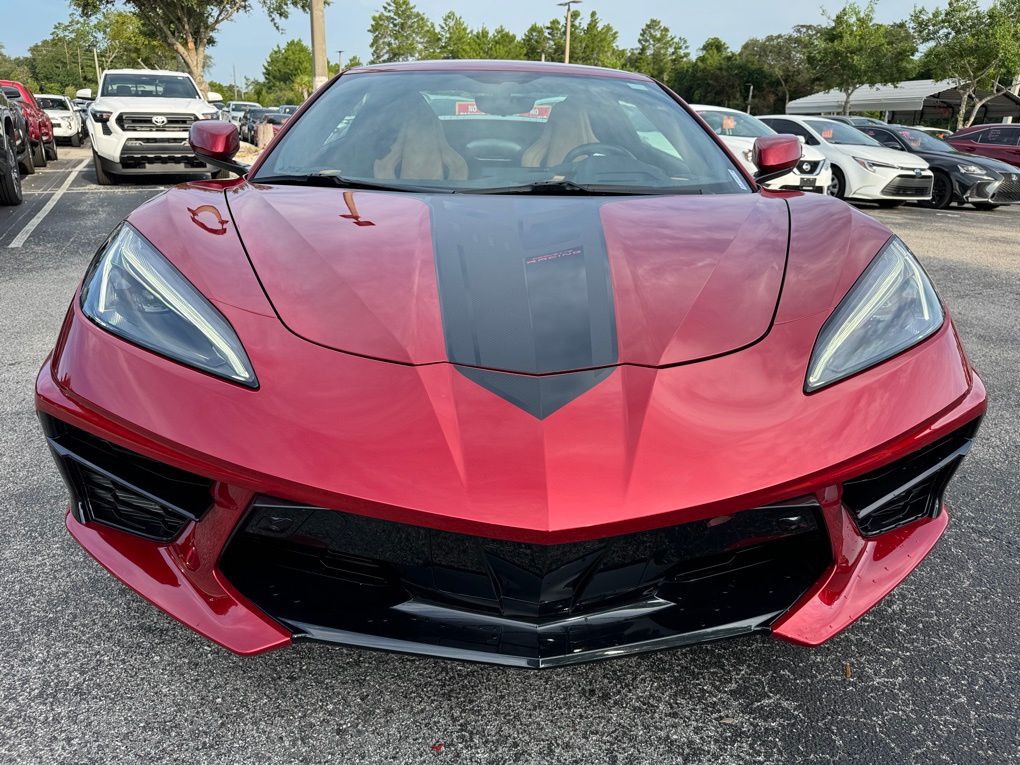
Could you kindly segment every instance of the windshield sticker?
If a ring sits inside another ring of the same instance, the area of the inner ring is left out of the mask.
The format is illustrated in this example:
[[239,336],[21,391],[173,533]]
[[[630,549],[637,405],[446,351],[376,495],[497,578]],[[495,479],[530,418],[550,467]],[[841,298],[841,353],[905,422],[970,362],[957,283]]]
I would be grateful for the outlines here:
[[828,140],[833,137],[833,129],[824,129],[821,134],[824,139]]
[[736,128],[736,119],[732,116],[724,116],[722,120],[722,128],[726,130],[731,130]]

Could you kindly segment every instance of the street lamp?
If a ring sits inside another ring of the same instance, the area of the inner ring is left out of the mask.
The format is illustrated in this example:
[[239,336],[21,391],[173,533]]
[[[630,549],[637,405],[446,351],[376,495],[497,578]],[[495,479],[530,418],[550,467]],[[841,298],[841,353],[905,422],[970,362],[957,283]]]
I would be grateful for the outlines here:
[[565,50],[564,63],[569,63],[570,59],[571,20],[571,7],[576,4],[580,4],[583,0],[566,0],[566,2],[557,3],[557,5],[566,8],[566,31]]

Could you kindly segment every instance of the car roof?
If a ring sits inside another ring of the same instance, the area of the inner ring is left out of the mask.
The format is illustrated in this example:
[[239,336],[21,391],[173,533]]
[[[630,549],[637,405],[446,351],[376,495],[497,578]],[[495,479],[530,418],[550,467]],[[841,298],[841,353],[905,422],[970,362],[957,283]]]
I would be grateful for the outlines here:
[[125,68],[123,69],[108,69],[103,72],[103,76],[110,74],[137,74],[160,75],[172,75],[186,77],[191,77],[187,73],[179,71],[171,70],[145,69],[135,69]]
[[369,64],[345,70],[342,74],[355,73],[413,71],[517,71],[550,74],[598,75],[632,80],[651,81],[651,77],[638,73],[608,68],[574,64],[509,60],[469,59],[453,59],[449,60],[432,60],[397,62],[381,64]]
[[727,107],[702,104],[694,104],[692,103],[687,105],[693,110],[710,110],[730,113],[743,114],[754,117],[754,116],[740,110]]
[[69,100],[67,96],[58,94],[40,93],[35,94],[37,98],[57,98],[62,99]]

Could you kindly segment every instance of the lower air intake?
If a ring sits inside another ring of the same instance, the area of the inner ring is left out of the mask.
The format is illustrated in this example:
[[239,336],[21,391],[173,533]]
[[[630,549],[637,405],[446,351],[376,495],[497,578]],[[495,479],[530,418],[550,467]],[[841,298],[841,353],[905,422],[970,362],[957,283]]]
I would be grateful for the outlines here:
[[862,534],[869,536],[880,534],[924,518],[936,517],[941,509],[944,492],[956,469],[969,451],[980,421],[974,421],[945,437],[897,461],[845,483],[843,489],[843,501],[853,516]]
[[98,523],[156,541],[167,542],[175,538],[189,522],[201,518],[212,504],[211,490],[213,481],[150,459],[43,414],[43,426],[58,466],[71,491],[79,521]]

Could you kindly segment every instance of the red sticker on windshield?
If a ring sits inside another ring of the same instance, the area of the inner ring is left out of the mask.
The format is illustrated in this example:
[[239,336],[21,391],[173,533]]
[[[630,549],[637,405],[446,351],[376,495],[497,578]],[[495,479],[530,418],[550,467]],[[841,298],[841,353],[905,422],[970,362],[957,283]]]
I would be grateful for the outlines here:
[[734,117],[730,116],[724,116],[722,120],[722,128],[728,130],[735,129],[736,125],[736,121]]
[[825,129],[827,130],[823,130],[821,135],[825,139],[831,139],[833,136],[833,130],[831,129]]

